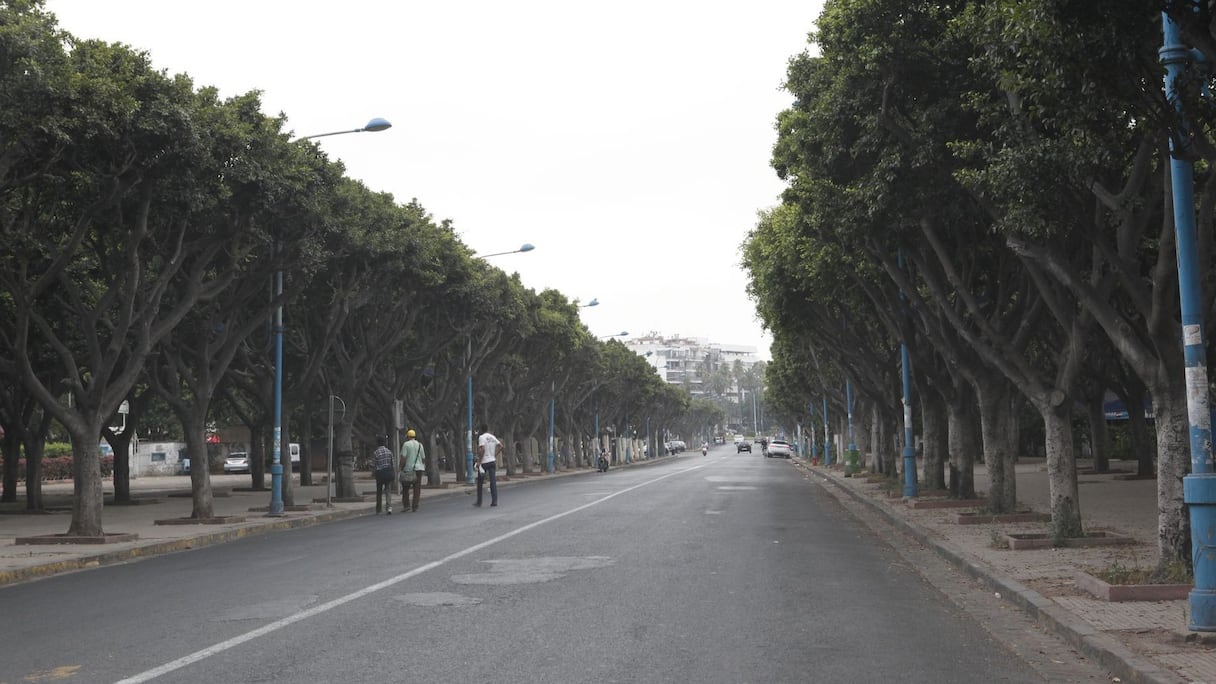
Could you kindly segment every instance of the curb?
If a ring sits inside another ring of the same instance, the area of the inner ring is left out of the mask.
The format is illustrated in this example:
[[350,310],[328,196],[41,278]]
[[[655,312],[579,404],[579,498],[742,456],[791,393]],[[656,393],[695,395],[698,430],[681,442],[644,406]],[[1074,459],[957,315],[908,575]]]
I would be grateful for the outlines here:
[[817,476],[824,483],[830,482],[833,487],[882,516],[887,522],[904,531],[973,578],[989,586],[1040,624],[1125,682],[1148,684],[1186,684],[1186,680],[1136,654],[1112,637],[1104,633],[1036,591],[1011,578],[1003,576],[949,543],[932,537],[927,530],[893,513],[830,476],[819,473],[819,466],[813,466],[801,459],[794,459],[798,465]]
[[299,528],[367,514],[364,509],[329,511],[315,515],[286,519],[259,525],[226,530],[209,534],[135,546],[131,548],[93,554],[70,560],[41,564],[15,570],[0,571],[0,586],[4,586],[73,571],[123,563],[142,558],[215,545],[242,538],[280,530]]

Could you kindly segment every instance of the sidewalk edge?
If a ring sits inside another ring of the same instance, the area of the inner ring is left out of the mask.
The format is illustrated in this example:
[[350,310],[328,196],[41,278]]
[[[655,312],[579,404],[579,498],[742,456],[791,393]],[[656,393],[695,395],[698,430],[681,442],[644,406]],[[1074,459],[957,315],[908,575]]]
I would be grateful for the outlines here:
[[318,514],[291,518],[166,541],[142,544],[135,542],[135,547],[86,555],[74,559],[41,564],[13,570],[0,570],[0,587],[55,575],[103,566],[119,564],[152,556],[194,549],[223,543],[246,537],[282,530],[306,527],[342,519],[369,514],[367,509],[345,509],[323,512]]

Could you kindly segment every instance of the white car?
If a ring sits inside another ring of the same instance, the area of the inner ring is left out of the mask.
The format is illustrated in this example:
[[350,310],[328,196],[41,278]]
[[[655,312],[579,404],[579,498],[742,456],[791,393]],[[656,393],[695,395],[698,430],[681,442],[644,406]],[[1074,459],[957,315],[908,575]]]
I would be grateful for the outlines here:
[[772,457],[791,458],[792,454],[792,447],[788,442],[781,440],[771,440],[768,444],[765,454],[766,457]]
[[224,473],[246,473],[250,472],[249,456],[247,452],[231,452],[225,460],[223,468]]

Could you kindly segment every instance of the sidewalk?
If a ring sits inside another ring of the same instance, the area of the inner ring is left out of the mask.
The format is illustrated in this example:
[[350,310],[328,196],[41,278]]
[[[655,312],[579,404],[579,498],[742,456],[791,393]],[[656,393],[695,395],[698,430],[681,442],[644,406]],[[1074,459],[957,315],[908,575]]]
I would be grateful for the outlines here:
[[[0,504],[0,586],[81,569],[130,561],[138,558],[222,543],[247,536],[312,525],[348,517],[375,514],[375,484],[368,473],[356,473],[356,488],[363,496],[363,502],[326,502],[326,487],[323,474],[313,474],[318,484],[300,488],[298,474],[293,475],[294,506],[279,517],[269,517],[266,512],[270,502],[270,490],[251,491],[249,474],[212,475],[213,522],[183,524],[192,512],[189,476],[140,477],[130,481],[131,505],[114,505],[112,482],[104,482],[103,530],[117,540],[104,543],[50,544],[17,543],[27,538],[64,534],[70,526],[73,485],[70,481],[43,484],[44,513],[25,513],[24,489],[19,489],[17,502]],[[469,488],[457,482],[455,473],[442,473],[442,487],[422,487],[422,508],[437,497],[461,495]],[[499,487],[509,487],[532,480],[595,472],[592,467],[510,476],[499,475]],[[409,516],[400,510],[401,496],[394,496],[394,515]],[[656,462],[652,459],[613,467],[634,467]]]
[[[1111,468],[1122,473],[1078,475],[1082,521],[1087,532],[1130,537],[1135,542],[1125,546],[1009,550],[1004,534],[1046,533],[1050,526],[1044,522],[960,524],[956,515],[976,508],[916,508],[902,500],[899,488],[892,497],[882,485],[860,477],[846,478],[839,467],[812,466],[797,458],[795,464],[812,472],[833,495],[863,502],[970,575],[991,586],[995,599],[1013,604],[1125,682],[1216,683],[1216,634],[1187,631],[1187,599],[1114,602],[1100,599],[1077,587],[1076,572],[1109,570],[1115,563],[1128,568],[1151,568],[1155,566],[1157,529],[1156,480],[1124,479],[1135,470],[1133,463],[1112,462]],[[1047,472],[1043,459],[1029,459],[1016,466],[1019,507],[1044,514],[1049,511]],[[976,488],[982,495],[988,488],[986,468],[976,465]],[[933,496],[923,496],[915,506],[937,505]]]

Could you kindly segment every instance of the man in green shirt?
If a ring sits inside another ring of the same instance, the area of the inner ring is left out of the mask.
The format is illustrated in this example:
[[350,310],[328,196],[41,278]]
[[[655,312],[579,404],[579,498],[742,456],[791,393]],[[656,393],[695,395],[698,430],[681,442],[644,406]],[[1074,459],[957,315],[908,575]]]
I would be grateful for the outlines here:
[[[421,480],[425,473],[425,455],[423,445],[416,440],[416,433],[412,428],[406,431],[406,440],[401,447],[401,481],[403,501],[403,508],[405,512],[418,511],[421,491]],[[413,501],[411,507],[410,494],[411,489],[413,493]]]

